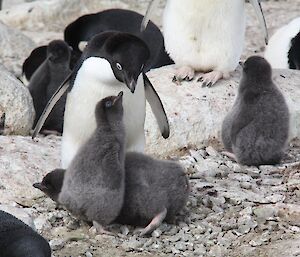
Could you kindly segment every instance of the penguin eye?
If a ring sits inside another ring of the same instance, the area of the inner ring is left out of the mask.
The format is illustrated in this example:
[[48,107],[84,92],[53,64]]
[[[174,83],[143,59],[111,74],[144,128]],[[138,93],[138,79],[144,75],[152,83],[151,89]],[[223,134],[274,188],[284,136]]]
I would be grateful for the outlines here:
[[116,63],[116,65],[117,69],[121,71],[123,69],[121,64],[120,63]]
[[110,108],[112,105],[112,101],[108,100],[110,101],[106,101],[105,104],[106,109],[107,108]]

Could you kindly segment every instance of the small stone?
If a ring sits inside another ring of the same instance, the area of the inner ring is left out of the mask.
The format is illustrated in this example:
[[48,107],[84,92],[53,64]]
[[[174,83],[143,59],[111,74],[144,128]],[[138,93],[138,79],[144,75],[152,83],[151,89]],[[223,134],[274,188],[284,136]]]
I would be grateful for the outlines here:
[[162,232],[160,229],[157,229],[153,231],[151,235],[156,238],[159,238],[161,236]]
[[126,241],[122,243],[122,247],[127,251],[135,250],[142,247],[143,246],[143,242],[139,241],[134,238],[130,239],[130,240],[126,242]]
[[167,235],[172,236],[176,235],[177,234],[179,230],[178,227],[174,226],[167,232],[166,233]]
[[121,226],[120,229],[122,234],[124,235],[128,235],[129,233],[129,228],[126,226]]
[[247,215],[251,215],[253,212],[252,208],[253,207],[249,206],[247,207],[241,211],[240,212],[239,214],[242,216]]
[[249,182],[253,180],[252,177],[246,174],[229,174],[228,178],[233,179],[231,180],[236,180],[240,182]]
[[188,249],[187,248],[186,244],[185,244],[181,242],[177,242],[175,245],[175,248],[180,251],[184,251]]
[[263,174],[268,175],[275,171],[276,170],[278,170],[278,168],[274,166],[270,165],[263,165],[259,166],[259,168],[262,172]]
[[284,182],[283,181],[282,179],[272,178],[265,178],[262,180],[262,184],[264,185],[275,186],[280,185]]
[[202,244],[198,244],[195,246],[194,253],[195,256],[204,255],[206,254],[206,249],[204,245]]
[[238,227],[238,231],[239,233],[244,235],[245,234],[249,233],[251,229],[252,228],[248,225],[241,225]]
[[179,250],[174,247],[171,248],[173,254],[180,254],[181,253],[180,250]]
[[253,210],[253,212],[258,219],[259,220],[264,222],[270,219],[275,217],[273,216],[277,216],[277,209],[273,206],[262,206]]
[[209,252],[209,256],[214,257],[222,257],[224,256],[224,252],[222,247],[218,245],[214,245],[216,246],[213,246]]
[[209,147],[205,147],[207,148],[205,149],[209,156],[216,157],[220,154],[211,146],[207,146]]
[[198,162],[200,162],[204,161],[203,155],[202,155],[200,151],[196,151],[191,149],[189,152],[192,157]]
[[273,194],[275,195],[267,196],[266,198],[270,203],[274,203],[283,202],[285,200],[285,196],[280,194]]
[[251,240],[249,243],[250,245],[254,247],[263,245],[270,241],[270,234],[269,236],[268,232],[263,233],[259,238],[258,238],[254,240]]
[[79,228],[80,226],[80,221],[78,220],[71,220],[71,221],[66,224],[68,225],[66,225],[68,229],[73,230],[75,230]]
[[159,250],[163,248],[163,245],[159,242],[155,242],[157,243],[152,244],[152,249],[157,250]]
[[65,245],[66,242],[64,240],[60,239],[53,239],[51,240],[50,240],[49,244],[52,250],[54,250],[54,251],[62,249]]
[[93,257],[92,253],[91,253],[88,251],[85,253],[86,257]]
[[34,224],[36,228],[38,231],[51,229],[52,227],[50,223],[46,218],[47,217],[41,216],[37,217],[34,221]]
[[300,227],[298,226],[291,226],[289,229],[294,232],[299,233],[300,233]]
[[240,187],[244,189],[249,190],[252,188],[252,184],[249,182],[241,182]]

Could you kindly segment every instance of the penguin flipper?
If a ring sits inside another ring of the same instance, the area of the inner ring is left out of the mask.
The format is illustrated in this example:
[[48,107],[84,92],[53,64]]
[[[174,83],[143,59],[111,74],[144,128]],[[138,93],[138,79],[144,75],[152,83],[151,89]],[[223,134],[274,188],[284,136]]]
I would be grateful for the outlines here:
[[263,12],[261,5],[260,0],[249,0],[253,7],[254,7],[255,11],[256,14],[259,21],[260,25],[262,28],[264,35],[264,37],[266,45],[268,44],[269,37],[268,36],[268,31],[265,18]]
[[144,83],[145,89],[145,94],[146,98],[149,103],[157,121],[161,132],[164,138],[168,138],[170,133],[170,131],[168,119],[162,103],[160,98],[150,81],[146,74],[144,72],[143,74]]
[[67,82],[69,82],[72,76],[73,72],[70,72],[70,73],[65,79],[53,95],[48,102],[36,125],[33,132],[32,137],[32,139],[34,139],[40,131],[45,121],[51,112],[53,108],[58,101],[67,90],[71,84]]
[[158,3],[159,5],[159,0],[151,0],[149,4],[145,15],[142,21],[140,30],[141,30],[142,33],[146,28],[150,20],[150,18],[155,9],[157,9]]

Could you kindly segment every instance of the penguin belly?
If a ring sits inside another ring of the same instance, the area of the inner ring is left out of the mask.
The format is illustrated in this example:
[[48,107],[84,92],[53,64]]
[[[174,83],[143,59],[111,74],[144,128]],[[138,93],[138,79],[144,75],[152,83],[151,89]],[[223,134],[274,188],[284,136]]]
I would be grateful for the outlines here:
[[273,69],[287,69],[289,68],[288,57],[288,53],[290,49],[291,45],[291,40],[299,33],[300,29],[300,18],[296,18],[286,25],[277,30],[271,38],[270,37],[269,43],[266,47],[266,48],[264,56],[266,60],[270,63]]
[[245,32],[245,0],[188,0],[184,4],[182,0],[169,0],[164,11],[163,26],[166,49],[177,66],[189,66],[196,70],[205,72],[213,70],[228,72],[235,70],[238,64],[243,48]]
[[[80,147],[84,144],[94,131],[96,127],[95,110],[96,104],[102,99],[108,96],[116,95],[121,91],[123,91],[124,122],[126,135],[126,150],[144,152],[145,144],[144,126],[145,118],[145,97],[144,84],[142,75],[139,76],[134,94],[127,88],[125,84],[115,80],[113,85],[104,83],[98,79],[91,79],[91,76],[83,70],[78,72],[73,88],[67,97],[64,120],[64,127],[62,139],[62,143],[61,164],[62,168],[67,168]],[[97,71],[101,74],[101,71]]]

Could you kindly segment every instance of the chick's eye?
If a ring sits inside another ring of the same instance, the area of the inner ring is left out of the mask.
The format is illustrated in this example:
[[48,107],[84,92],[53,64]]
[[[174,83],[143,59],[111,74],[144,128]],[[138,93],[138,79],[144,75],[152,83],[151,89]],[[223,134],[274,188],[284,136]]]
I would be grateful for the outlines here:
[[117,69],[121,71],[123,69],[121,64],[120,63],[116,63],[116,65]]
[[105,103],[105,107],[108,108],[110,108],[112,105],[112,101],[106,101]]

